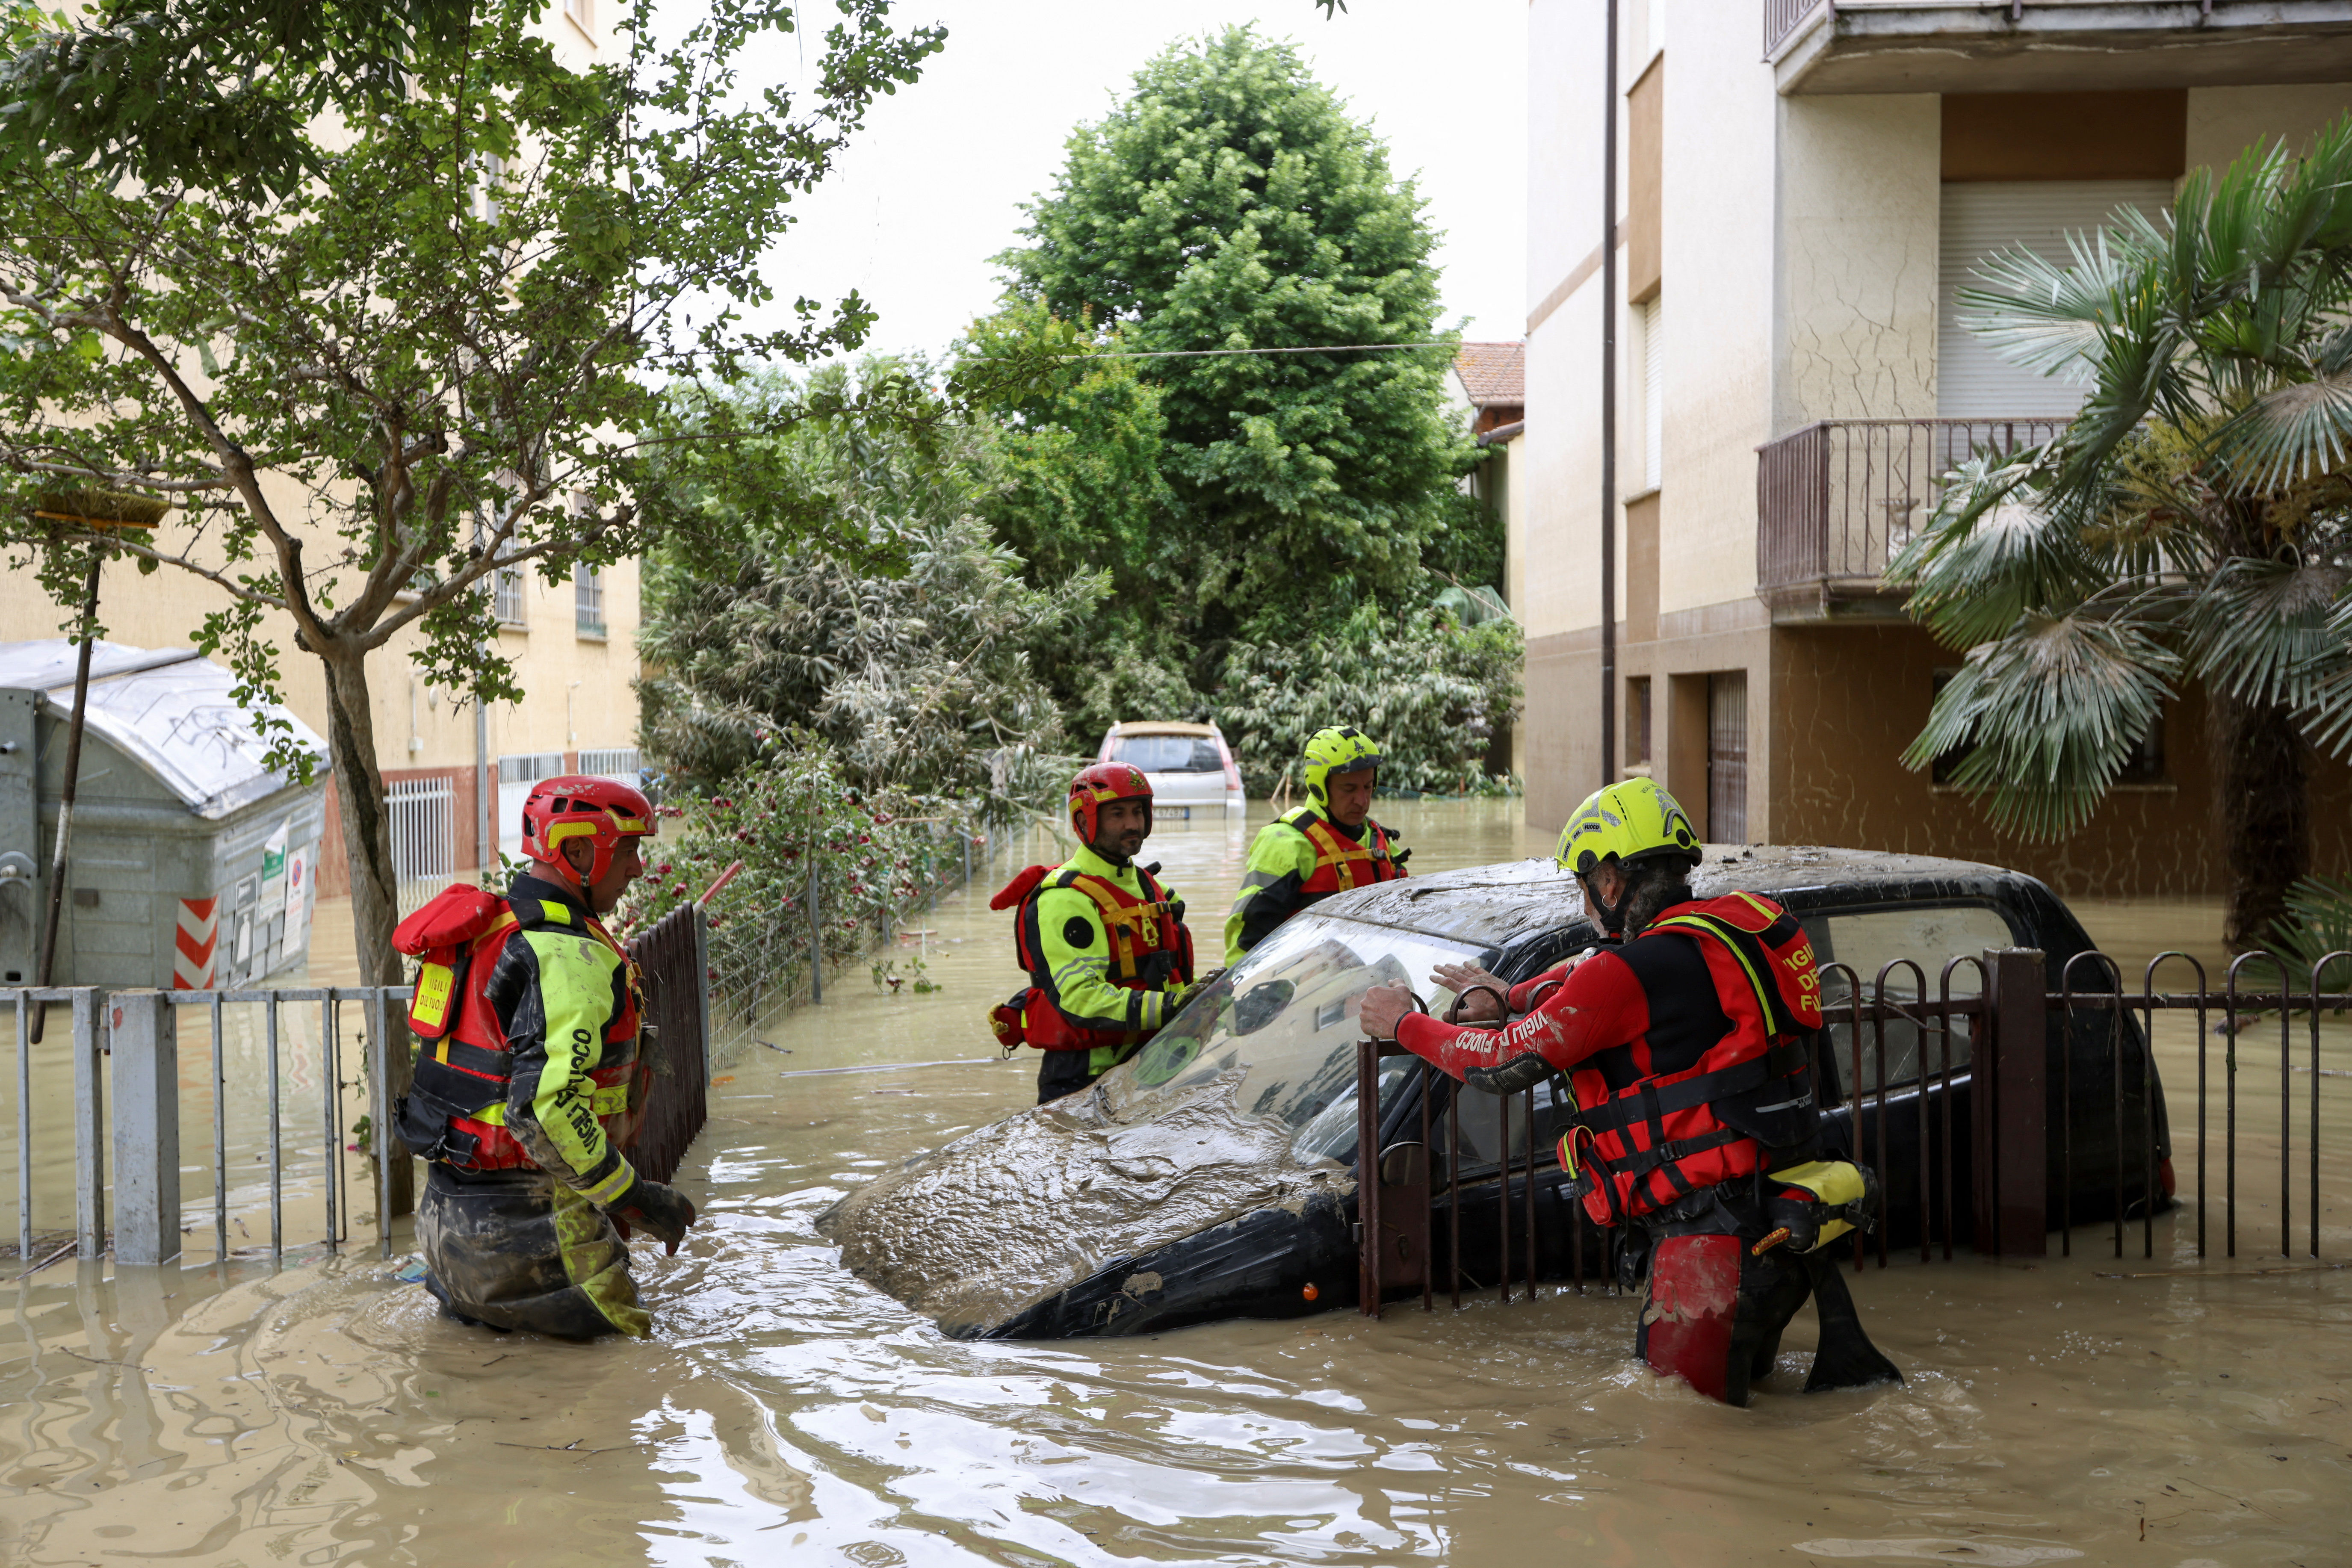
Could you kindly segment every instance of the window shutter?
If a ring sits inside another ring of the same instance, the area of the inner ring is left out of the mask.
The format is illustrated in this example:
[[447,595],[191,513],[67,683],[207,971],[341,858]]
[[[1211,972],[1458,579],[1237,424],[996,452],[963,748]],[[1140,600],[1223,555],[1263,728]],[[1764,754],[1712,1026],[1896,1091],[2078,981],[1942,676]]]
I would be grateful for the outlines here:
[[1938,292],[1937,413],[1946,418],[2065,417],[2075,413],[2090,390],[2087,382],[2042,375],[2001,359],[1959,318],[1972,312],[1957,300],[1959,289],[1981,285],[1974,270],[1988,255],[2021,245],[2061,264],[2071,258],[2066,235],[2105,227],[2115,208],[2127,205],[2153,214],[2169,207],[2174,191],[2169,180],[1947,183],[1942,188]]
[[1656,489],[1662,484],[1663,424],[1663,359],[1662,296],[1654,298],[1641,307],[1641,328],[1643,465],[1643,489]]

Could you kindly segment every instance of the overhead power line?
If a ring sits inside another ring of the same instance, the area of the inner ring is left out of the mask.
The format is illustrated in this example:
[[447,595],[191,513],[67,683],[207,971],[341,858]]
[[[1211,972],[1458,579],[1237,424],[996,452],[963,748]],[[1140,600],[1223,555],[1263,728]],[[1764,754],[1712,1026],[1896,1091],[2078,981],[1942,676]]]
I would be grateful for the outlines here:
[[1054,356],[1058,358],[1079,359],[1202,357],[1323,353],[1351,352],[1378,352],[1458,347],[1444,342],[1332,345],[1180,351],[1108,351]]

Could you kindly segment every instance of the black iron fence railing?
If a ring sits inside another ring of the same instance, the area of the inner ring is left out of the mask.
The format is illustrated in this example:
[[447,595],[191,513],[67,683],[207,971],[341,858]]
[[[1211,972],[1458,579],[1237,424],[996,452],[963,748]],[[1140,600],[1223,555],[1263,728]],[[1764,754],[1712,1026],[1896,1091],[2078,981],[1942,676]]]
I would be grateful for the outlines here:
[[669,1183],[706,1120],[711,1043],[707,919],[698,902],[679,906],[627,944],[628,955],[641,972],[647,1036],[641,1042],[641,1052],[652,1069],[646,1104],[629,1153],[634,1166],[652,1180]]
[[[2141,1258],[2154,1258],[2158,1212],[2193,1208],[2196,1258],[2220,1253],[2239,1256],[2242,1160],[2264,1159],[2276,1129],[2278,1254],[2320,1257],[2327,1214],[2352,1218],[2352,1168],[2323,1114],[2323,1083],[2352,1072],[2352,952],[2331,953],[2307,967],[2260,952],[2235,959],[2218,991],[2194,958],[2170,951],[2150,961],[2134,991],[2113,957],[2084,951],[2051,968],[2038,951],[2010,949],[1953,958],[1937,968],[1896,959],[1867,979],[1843,963],[1823,967],[1824,1022],[1810,1069],[1830,1149],[1874,1173],[1885,1200],[1877,1227],[1841,1244],[1857,1269],[1915,1247],[1923,1264],[1966,1247],[1983,1257],[2046,1256],[2053,1231],[2068,1257],[2078,1226],[2101,1226],[2120,1259],[2136,1227]],[[1357,1191],[1360,1307],[1377,1316],[1382,1300],[1418,1293],[1426,1310],[1442,1291],[1458,1307],[1465,1290],[1497,1289],[1505,1301],[1550,1280],[1582,1293],[1588,1279],[1613,1282],[1608,1231],[1588,1223],[1553,1147],[1573,1110],[1560,1079],[1497,1099],[1424,1068],[1378,1090],[1381,1060],[1405,1053],[1393,1041],[1359,1043]],[[2248,1055],[2276,1020],[2276,1119],[2252,1120],[2245,1075],[2272,1066]],[[2173,1125],[2160,1059],[2194,1074],[2194,1120]],[[2158,991],[2160,973],[2191,972],[2192,990]],[[2181,1139],[2194,1139],[2185,1184],[2175,1174]]]

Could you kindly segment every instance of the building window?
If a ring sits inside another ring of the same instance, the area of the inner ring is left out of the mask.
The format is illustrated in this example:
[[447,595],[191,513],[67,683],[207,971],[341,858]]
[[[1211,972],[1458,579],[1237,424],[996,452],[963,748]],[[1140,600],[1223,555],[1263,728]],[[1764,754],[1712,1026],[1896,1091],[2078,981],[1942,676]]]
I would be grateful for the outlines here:
[[2148,731],[2126,760],[2117,776],[2116,783],[2126,784],[2156,784],[2167,782],[2163,714],[2160,710]]
[[575,614],[577,632],[582,636],[600,637],[606,636],[601,567],[582,560],[574,564]]
[[563,0],[563,13],[580,30],[593,41],[594,35],[593,0]]
[[1651,769],[1653,721],[1652,681],[1647,676],[1628,679],[1626,707],[1626,768],[1628,772],[1646,772]]
[[525,577],[520,566],[501,563],[492,574],[494,617],[501,626],[520,627],[525,625]]
[[1748,842],[1748,730],[1746,671],[1731,671],[1708,676],[1707,837],[1715,842],[1729,844]]
[[1643,439],[1643,490],[1657,489],[1663,483],[1663,353],[1662,295],[1636,306],[1641,360],[1639,379]]
[[479,174],[477,208],[478,216],[486,223],[497,223],[502,213],[501,192],[503,188],[504,161],[500,154],[488,153],[480,156],[478,164]]

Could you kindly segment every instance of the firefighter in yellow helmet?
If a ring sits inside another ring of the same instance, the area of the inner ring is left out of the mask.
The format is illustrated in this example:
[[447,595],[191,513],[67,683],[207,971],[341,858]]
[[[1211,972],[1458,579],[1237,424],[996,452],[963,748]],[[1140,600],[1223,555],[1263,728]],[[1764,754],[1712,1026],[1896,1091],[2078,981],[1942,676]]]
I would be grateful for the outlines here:
[[1321,729],[1306,742],[1302,772],[1309,800],[1261,830],[1253,844],[1239,894],[1225,925],[1225,963],[1229,967],[1295,913],[1332,894],[1369,883],[1401,879],[1411,850],[1395,850],[1396,835],[1369,817],[1381,757],[1376,742],[1355,727]]
[[1654,782],[1638,777],[1598,790],[1570,816],[1555,858],[1577,881],[1591,924],[1616,941],[1514,987],[1473,965],[1441,965],[1432,983],[1464,998],[1465,1024],[1419,1014],[1405,985],[1373,986],[1360,1002],[1360,1022],[1372,1038],[1392,1038],[1474,1089],[1508,1095],[1566,1073],[1575,1112],[1561,1134],[1560,1159],[1590,1222],[1616,1232],[1623,1261],[1646,1262],[1648,1302],[1638,1321],[1634,1351],[1656,1371],[1735,1406],[1748,1405],[1752,1383],[1772,1372],[1783,1327],[1811,1295],[1822,1329],[1807,1391],[1900,1382],[1900,1373],[1865,1335],[1826,1241],[1875,1221],[1875,1176],[1831,1150],[1812,1088],[1811,1053],[1823,1021],[1815,954],[1801,921],[1771,900],[1736,890],[1700,899],[1688,884],[1702,852],[1688,815]]

